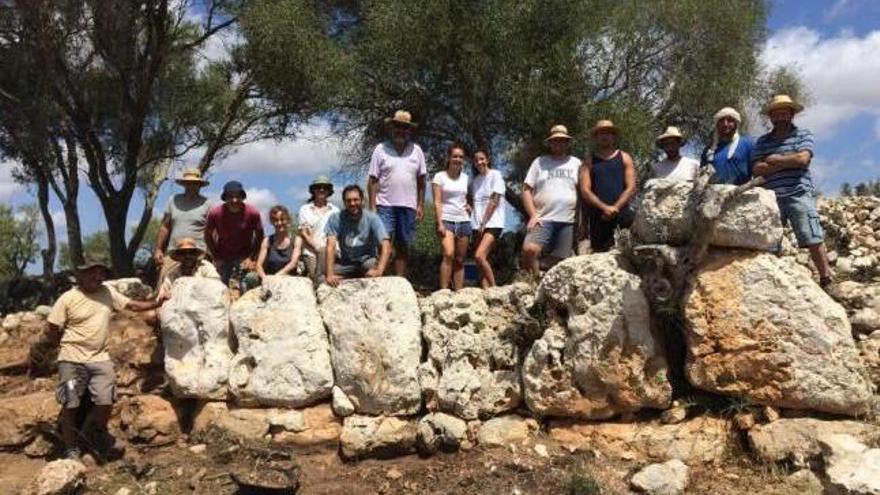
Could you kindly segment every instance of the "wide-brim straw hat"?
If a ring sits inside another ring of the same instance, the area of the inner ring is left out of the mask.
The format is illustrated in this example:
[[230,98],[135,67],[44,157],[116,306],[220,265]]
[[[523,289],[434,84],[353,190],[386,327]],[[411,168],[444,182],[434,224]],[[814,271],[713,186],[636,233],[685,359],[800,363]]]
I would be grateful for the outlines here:
[[412,116],[410,112],[403,110],[397,110],[393,117],[387,118],[385,120],[386,125],[401,125],[413,128],[417,127],[416,123],[412,121]]
[[774,110],[782,108],[786,108],[790,109],[795,113],[802,111],[804,106],[794,101],[789,95],[782,94],[780,95],[775,95],[769,103],[762,109],[762,114],[767,115]]
[[662,141],[669,138],[676,138],[683,142],[684,138],[678,127],[672,126],[668,126],[663,133],[656,137],[655,142],[659,144]]
[[179,256],[186,252],[196,252],[200,256],[204,255],[205,251],[199,247],[194,239],[190,238],[182,238],[169,253],[169,255],[173,260],[178,261]]
[[570,141],[574,138],[569,134],[566,126],[557,124],[551,127],[549,136],[545,139],[545,143],[555,139],[565,139]]
[[181,177],[175,180],[175,182],[181,185],[185,185],[189,183],[198,183],[203,187],[209,185],[209,181],[205,180],[202,176],[201,172],[197,169],[189,169],[184,171]]
[[111,278],[113,273],[112,269],[110,268],[108,264],[103,261],[86,261],[74,267],[77,273],[82,273],[98,268],[103,270],[106,278]]
[[328,196],[332,195],[334,191],[334,187],[333,184],[327,176],[322,175],[317,177],[310,183],[309,188],[309,192],[313,194],[313,189],[317,186],[326,185],[324,186],[329,186],[330,190]]
[[606,130],[612,132],[616,136],[620,136],[620,130],[611,120],[607,119],[602,119],[597,121],[595,125],[590,129],[590,135],[593,136],[600,131]]

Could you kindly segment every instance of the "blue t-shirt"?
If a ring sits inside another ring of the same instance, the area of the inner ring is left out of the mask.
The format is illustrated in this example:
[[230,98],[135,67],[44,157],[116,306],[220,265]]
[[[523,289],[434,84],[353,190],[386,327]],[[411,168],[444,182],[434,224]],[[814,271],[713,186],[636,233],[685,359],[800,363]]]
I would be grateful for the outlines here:
[[[728,149],[731,143],[720,143],[714,154],[714,163],[715,173],[711,182],[721,184],[729,184],[740,185],[749,181],[751,177],[751,155],[754,144],[752,138],[748,136],[740,136],[737,147],[730,159],[728,159]],[[701,159],[701,166],[705,166],[708,162],[707,156],[708,150],[708,146],[703,152]]]
[[389,237],[379,217],[374,213],[366,210],[357,218],[351,216],[346,210],[333,213],[328,219],[325,228],[325,232],[328,237],[334,236],[337,240],[339,262],[346,264],[360,263],[377,256],[381,242]]
[[[782,139],[773,138],[772,132],[764,135],[758,139],[752,152],[751,159],[753,164],[772,154],[785,154],[808,151],[812,158],[814,147],[814,138],[810,131],[793,126],[792,131]],[[809,167],[780,170],[765,177],[764,187],[773,190],[777,197],[786,197],[807,194],[813,194],[815,190]]]

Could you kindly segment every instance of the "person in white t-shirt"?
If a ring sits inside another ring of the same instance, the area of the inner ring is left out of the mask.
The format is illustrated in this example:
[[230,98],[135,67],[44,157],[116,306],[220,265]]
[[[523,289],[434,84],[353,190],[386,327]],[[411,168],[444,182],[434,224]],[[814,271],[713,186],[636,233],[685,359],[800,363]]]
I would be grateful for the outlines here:
[[505,214],[503,202],[506,186],[500,171],[491,168],[491,164],[488,152],[484,150],[477,150],[473,156],[473,165],[476,172],[470,186],[470,193],[473,205],[473,211],[472,222],[477,234],[476,247],[474,256],[477,267],[480,273],[480,283],[483,288],[495,286],[494,273],[489,258],[496,241],[500,236],[503,230],[505,222]]
[[684,138],[678,128],[673,126],[668,126],[664,133],[660,135],[656,138],[656,144],[666,152],[666,159],[652,164],[651,167],[653,178],[663,178],[673,181],[692,181],[696,178],[700,164],[697,160],[680,155],[680,150],[684,142]]
[[302,258],[308,275],[316,284],[323,273],[324,259],[326,244],[325,228],[330,215],[339,211],[338,207],[327,200],[334,192],[332,182],[325,176],[319,176],[309,185],[310,198],[308,202],[301,206],[298,213],[298,223],[299,235],[303,242]]
[[522,196],[523,204],[528,216],[527,231],[523,246],[523,266],[533,274],[538,274],[540,270],[539,259],[542,253],[548,254],[557,259],[566,258],[572,254],[578,176],[581,160],[569,154],[572,139],[564,125],[556,125],[551,128],[550,136],[545,139],[551,154],[538,157],[532,163],[525,178]]
[[465,151],[461,145],[455,144],[449,148],[446,158],[446,170],[437,173],[432,180],[432,191],[437,227],[437,234],[441,241],[442,259],[439,270],[440,289],[448,288],[451,280],[453,290],[460,290],[464,284],[464,262],[467,252],[472,229],[470,217],[471,211],[467,201],[469,186],[469,177],[463,170],[465,159]]

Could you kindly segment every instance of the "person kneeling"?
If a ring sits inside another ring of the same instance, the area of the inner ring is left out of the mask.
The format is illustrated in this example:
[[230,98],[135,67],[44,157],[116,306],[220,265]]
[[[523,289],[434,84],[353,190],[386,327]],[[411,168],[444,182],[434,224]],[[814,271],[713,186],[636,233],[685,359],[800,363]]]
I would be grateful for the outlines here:
[[349,185],[343,191],[344,210],[332,214],[327,223],[325,232],[327,239],[325,267],[326,281],[330,286],[336,286],[345,278],[367,277],[371,278],[383,276],[389,259],[391,247],[390,238],[378,216],[374,213],[363,210],[363,191],[358,185]]

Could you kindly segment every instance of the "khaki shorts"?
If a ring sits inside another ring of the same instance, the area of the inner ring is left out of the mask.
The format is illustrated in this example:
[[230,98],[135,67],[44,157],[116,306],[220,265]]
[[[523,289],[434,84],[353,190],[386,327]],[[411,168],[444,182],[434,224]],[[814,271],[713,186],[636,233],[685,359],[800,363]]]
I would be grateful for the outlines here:
[[59,383],[56,395],[58,402],[66,409],[74,409],[80,407],[80,401],[87,389],[94,405],[112,405],[116,399],[116,376],[112,361],[106,361],[90,363],[78,363],[63,361],[58,363]]

